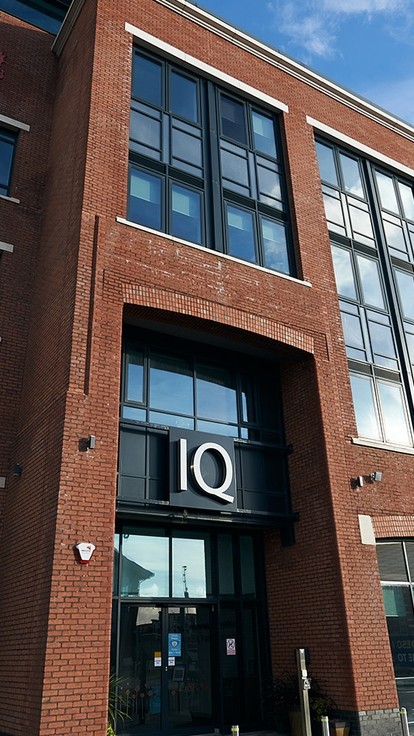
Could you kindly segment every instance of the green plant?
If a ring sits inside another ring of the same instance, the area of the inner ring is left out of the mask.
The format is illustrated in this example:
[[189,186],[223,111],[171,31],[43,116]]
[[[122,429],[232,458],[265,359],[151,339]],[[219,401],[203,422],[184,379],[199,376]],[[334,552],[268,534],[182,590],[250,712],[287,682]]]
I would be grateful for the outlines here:
[[115,727],[116,718],[119,718],[123,721],[125,717],[129,717],[126,708],[126,704],[124,699],[120,692],[121,685],[123,684],[123,678],[112,674],[109,679],[108,708],[108,713],[107,736],[116,736]]
[[[297,673],[283,672],[273,679],[270,686],[265,694],[264,701],[264,708],[269,720],[278,728],[288,728],[290,711],[300,711],[300,697]],[[320,722],[322,716],[330,716],[336,707],[334,701],[327,695],[323,691],[319,682],[315,679],[311,677],[311,687],[309,691],[309,702],[311,718],[313,722]]]

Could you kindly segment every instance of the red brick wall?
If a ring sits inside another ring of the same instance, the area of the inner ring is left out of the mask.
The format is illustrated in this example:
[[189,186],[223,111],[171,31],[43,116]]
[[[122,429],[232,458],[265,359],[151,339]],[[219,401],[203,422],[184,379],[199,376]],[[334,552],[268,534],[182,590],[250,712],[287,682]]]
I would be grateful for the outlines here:
[[[281,359],[287,440],[295,448],[290,460],[293,511],[299,511],[295,546],[281,549],[277,533],[267,535],[267,572],[272,656],[275,669],[293,665],[293,646],[310,646],[313,673],[324,682],[340,708],[371,709],[396,705],[374,548],[360,545],[357,513],[402,516],[411,508],[410,456],[351,445],[356,432],[311,128],[306,122],[307,114],[412,167],[414,144],[151,0],[98,2],[95,37],[95,1],[87,0],[59,60],[47,176],[42,225],[33,299],[28,299],[30,334],[14,457],[24,466],[23,476],[9,481],[2,550],[7,587],[5,665],[7,679],[19,650],[17,670],[3,702],[12,704],[11,715],[0,715],[0,727],[20,736],[82,734],[102,736],[105,729],[110,627],[110,594],[116,477],[121,338],[124,304],[130,315],[175,321],[247,343],[258,340]],[[132,39],[124,30],[125,20],[290,105],[283,118],[284,144],[289,157],[288,176],[299,271],[312,287],[116,222],[115,218],[126,214],[130,79]],[[352,489],[351,477],[376,469],[384,471],[384,481],[363,491]],[[92,541],[97,549],[88,567],[76,564],[72,546],[79,541]],[[79,441],[92,433],[97,437],[96,450],[82,451]],[[31,697],[21,704],[17,685],[27,691],[33,682]],[[31,279],[34,263],[27,261],[23,277]],[[24,351],[26,312],[19,353]],[[44,669],[42,709],[38,702]],[[23,376],[16,373],[16,392]]]

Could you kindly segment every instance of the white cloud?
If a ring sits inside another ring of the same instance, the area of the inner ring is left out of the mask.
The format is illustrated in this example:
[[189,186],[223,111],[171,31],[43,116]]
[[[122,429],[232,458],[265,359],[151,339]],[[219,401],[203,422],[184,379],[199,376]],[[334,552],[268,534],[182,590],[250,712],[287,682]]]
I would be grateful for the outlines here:
[[402,34],[406,41],[412,40],[412,30],[414,26],[414,8],[411,0],[302,0],[301,4],[295,0],[271,0],[268,4],[268,8],[273,14],[277,30],[287,38],[288,47],[295,46],[301,48],[310,57],[328,58],[338,53],[337,36],[343,23],[354,17],[366,21],[371,21],[379,15],[388,24],[386,29],[391,35]]
[[414,77],[392,83],[388,80],[382,84],[372,86],[363,92],[364,97],[375,101],[375,104],[389,111],[394,115],[414,125]]

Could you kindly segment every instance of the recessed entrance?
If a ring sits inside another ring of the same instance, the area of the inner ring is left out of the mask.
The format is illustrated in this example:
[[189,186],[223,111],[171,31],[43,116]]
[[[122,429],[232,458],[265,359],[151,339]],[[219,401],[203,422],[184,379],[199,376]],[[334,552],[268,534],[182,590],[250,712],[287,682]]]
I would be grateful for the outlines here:
[[262,727],[262,686],[266,673],[263,639],[265,630],[263,589],[260,538],[255,535],[212,531],[153,530],[125,527],[117,537],[113,637],[113,668],[120,680],[120,691],[127,717],[118,723],[117,732],[123,734],[188,732],[192,733],[211,732],[216,728],[225,731],[234,722],[247,729]]

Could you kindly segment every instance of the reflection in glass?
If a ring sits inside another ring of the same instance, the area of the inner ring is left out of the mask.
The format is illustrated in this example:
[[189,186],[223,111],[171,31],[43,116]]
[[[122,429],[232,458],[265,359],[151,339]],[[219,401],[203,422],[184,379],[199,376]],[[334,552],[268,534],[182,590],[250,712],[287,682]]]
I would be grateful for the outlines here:
[[370,215],[367,211],[351,204],[351,201],[349,204],[349,212],[353,231],[355,239],[366,242],[365,238],[374,239]]
[[144,388],[143,384],[144,366],[144,360],[143,351],[137,350],[130,348],[127,355],[126,382],[126,400],[142,403],[144,399],[143,392]]
[[343,232],[345,235],[345,225],[341,200],[340,202],[339,194],[332,192],[332,195],[329,195],[325,192],[323,196],[326,218],[328,222],[336,225],[336,228],[331,228],[339,232]]
[[197,82],[172,70],[170,80],[170,106],[173,113],[194,122],[198,122],[198,109]]
[[150,360],[150,406],[154,409],[179,413],[193,415],[194,411],[193,402],[193,384],[191,367],[189,361],[184,358],[177,357],[169,355],[154,354]]
[[397,225],[396,222],[391,222],[384,218],[383,223],[386,237],[387,245],[391,248],[395,249],[402,252],[402,253],[406,253],[407,249],[403,230],[399,220]]
[[410,445],[410,439],[404,407],[404,402],[401,385],[392,383],[378,382],[379,391],[383,415],[386,441],[402,445]]
[[256,252],[254,232],[253,215],[246,210],[230,205],[227,206],[227,216],[228,250],[230,254],[234,256],[250,262],[256,262]]
[[351,374],[351,384],[358,431],[359,436],[375,439],[380,439],[381,437],[373,390],[372,379],[368,377]]
[[338,186],[338,181],[334,159],[333,150],[329,147],[318,142],[316,144],[316,149],[318,161],[321,180],[329,183],[335,186]]
[[235,437],[239,437],[239,431],[238,426],[229,424],[221,424],[217,422],[197,419],[197,430],[213,434],[221,435],[222,436]]
[[358,314],[351,314],[342,310],[341,312],[342,324],[344,333],[345,341],[347,348],[352,348],[363,352],[363,355],[355,355],[351,353],[350,357],[359,357],[364,360],[365,356],[365,349],[363,336],[361,326],[361,321]]
[[376,177],[381,203],[383,208],[393,212],[399,215],[399,210],[392,177],[386,175],[376,170]]
[[196,384],[197,416],[218,421],[237,423],[237,400],[234,374],[229,370],[209,364],[204,364],[198,363],[196,367]]
[[222,175],[225,180],[224,185],[231,189],[249,194],[250,190],[249,175],[246,152],[242,149],[237,150],[236,146],[232,146],[232,151],[224,149],[222,145],[221,150],[221,159]]
[[403,314],[405,318],[414,320],[414,276],[410,273],[399,270],[395,270],[396,274]]
[[256,412],[254,390],[254,385],[251,376],[246,375],[242,375],[241,380],[241,391],[242,413],[242,421],[252,423],[256,422]]
[[136,597],[165,597],[169,595],[168,574],[168,538],[135,534],[123,534],[122,539],[121,582],[121,595]]
[[264,266],[285,273],[289,273],[289,265],[288,258],[285,225],[266,218],[261,218],[261,225],[263,242]]
[[254,146],[256,150],[265,154],[276,159],[276,146],[273,119],[256,111],[252,111],[252,117]]
[[141,171],[131,167],[130,172],[130,177],[128,211],[128,218],[132,221],[157,230],[161,230],[161,179],[157,176]]
[[[380,323],[371,319],[369,322],[369,330],[374,358],[374,362],[380,365],[396,369],[398,368],[394,343],[394,342],[390,325]],[[378,319],[381,315],[376,315]]]
[[207,594],[206,551],[204,539],[177,538],[173,538],[172,543],[172,593],[173,597],[182,598],[205,598]]
[[345,297],[356,299],[356,291],[353,272],[352,268],[351,253],[348,251],[332,245],[332,250],[334,267],[337,289],[339,294]]
[[[172,132],[172,155],[174,159],[174,164],[178,167],[185,170],[201,169],[202,165],[202,146],[200,138],[193,135],[174,126]],[[198,170],[194,173],[200,173]]]
[[407,219],[414,221],[414,203],[413,188],[401,182],[398,183],[401,199],[402,199],[404,214]]
[[0,133],[0,194],[8,195],[10,177],[16,137],[15,132],[3,130]]
[[135,53],[133,63],[133,78],[132,97],[138,97],[159,107],[162,103],[162,65],[142,55]]
[[223,135],[239,143],[246,144],[247,139],[244,109],[243,104],[222,94],[220,96],[221,126]]
[[[257,170],[259,193],[259,200],[275,207],[277,202],[280,208],[282,200],[280,176],[275,167],[271,168],[267,166],[260,165],[258,160]],[[272,165],[270,161],[268,165]]]
[[357,256],[357,260],[361,282],[363,298],[364,303],[370,305],[383,309],[385,308],[380,281],[378,262],[374,260],[358,254]]
[[194,419],[187,417],[179,416],[162,412],[150,411],[149,416],[149,421],[153,424],[164,426],[174,427],[187,429],[194,430]]
[[345,188],[346,191],[358,197],[364,198],[364,193],[361,180],[358,161],[342,153],[339,155]]
[[195,243],[201,243],[202,239],[201,216],[201,193],[173,183],[172,188],[171,220],[171,233],[176,236]]
[[[130,125],[130,138],[137,141],[146,148],[145,153],[150,156],[160,158],[161,142],[161,121],[151,116],[142,113],[135,110],[131,110]],[[155,149],[152,153],[149,149]]]

